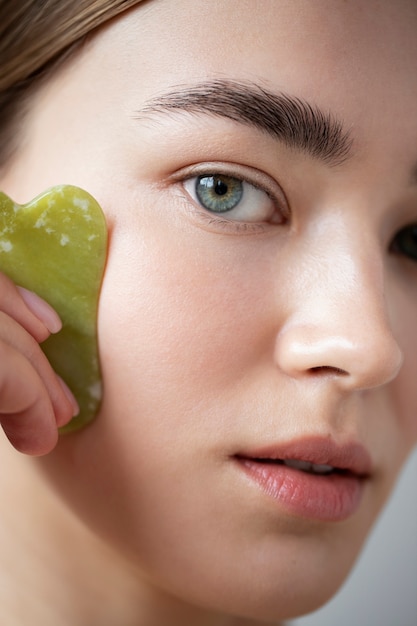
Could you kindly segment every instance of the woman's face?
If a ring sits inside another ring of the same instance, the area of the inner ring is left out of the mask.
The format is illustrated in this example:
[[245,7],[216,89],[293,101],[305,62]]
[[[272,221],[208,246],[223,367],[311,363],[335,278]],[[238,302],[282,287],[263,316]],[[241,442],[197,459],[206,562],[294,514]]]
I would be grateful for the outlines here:
[[158,0],[138,6],[105,28],[39,92],[23,128],[25,138],[2,186],[15,200],[25,201],[52,184],[79,184],[98,198],[108,217],[110,244],[99,312],[99,335],[105,394],[102,409],[92,426],[62,440],[54,453],[44,460],[45,469],[77,513],[108,540],[125,550],[149,583],[193,603],[266,619],[288,617],[315,608],[332,594],[345,577],[417,437],[417,227],[417,146],[417,9],[415,1],[251,1]]

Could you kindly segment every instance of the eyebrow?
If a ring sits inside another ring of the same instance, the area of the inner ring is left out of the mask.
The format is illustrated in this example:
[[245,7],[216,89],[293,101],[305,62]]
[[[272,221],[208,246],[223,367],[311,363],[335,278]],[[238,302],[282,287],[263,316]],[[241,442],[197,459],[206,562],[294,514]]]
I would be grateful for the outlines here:
[[343,128],[343,124],[330,111],[323,111],[319,107],[300,98],[283,93],[274,93],[254,83],[246,83],[227,80],[216,80],[197,84],[192,86],[178,87],[158,97],[150,99],[136,114],[136,118],[176,112],[184,112],[192,114],[203,114],[230,119],[239,123],[257,128],[269,134],[289,147],[299,150],[331,166],[339,165],[346,161],[351,152],[353,142],[349,132]]

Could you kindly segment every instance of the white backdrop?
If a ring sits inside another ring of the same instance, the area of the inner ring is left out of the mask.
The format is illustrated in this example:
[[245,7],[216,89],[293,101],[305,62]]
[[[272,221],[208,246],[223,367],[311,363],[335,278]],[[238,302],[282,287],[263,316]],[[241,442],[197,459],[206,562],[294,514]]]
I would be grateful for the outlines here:
[[401,477],[396,490],[375,529],[351,577],[336,597],[326,607],[307,617],[292,621],[288,626],[417,626],[417,451],[410,460]]

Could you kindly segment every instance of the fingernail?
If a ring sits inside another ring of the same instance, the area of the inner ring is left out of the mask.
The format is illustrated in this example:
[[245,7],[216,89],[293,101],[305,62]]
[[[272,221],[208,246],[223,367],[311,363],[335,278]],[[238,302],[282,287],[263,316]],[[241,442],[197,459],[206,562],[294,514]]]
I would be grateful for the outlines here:
[[[79,414],[80,409],[78,403],[73,394],[67,385],[61,377],[57,375],[57,378],[61,386],[63,391],[70,402],[72,406],[73,410],[73,412],[71,418],[74,417]],[[65,422],[57,425],[62,426],[66,424],[69,420],[65,420]]]
[[50,333],[56,333],[60,331],[62,327],[62,323],[58,315],[52,307],[35,293],[22,287],[18,286],[17,288],[21,294],[22,298],[28,307],[40,321],[42,321]]

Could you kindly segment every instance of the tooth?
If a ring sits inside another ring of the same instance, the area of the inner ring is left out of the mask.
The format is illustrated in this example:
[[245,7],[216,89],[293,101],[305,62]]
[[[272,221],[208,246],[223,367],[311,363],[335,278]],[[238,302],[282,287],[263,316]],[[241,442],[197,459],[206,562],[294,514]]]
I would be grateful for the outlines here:
[[334,468],[332,466],[324,464],[312,464],[312,470],[316,473],[322,474],[326,474],[332,472]]
[[312,464],[308,462],[299,460],[291,459],[286,459],[285,461],[284,459],[284,464],[295,469],[298,469],[304,471],[310,471],[312,468]]
[[319,474],[326,474],[330,473],[335,469],[331,466],[326,464],[315,464],[305,461],[293,459],[287,459],[283,461],[285,465],[298,470],[309,472],[313,472]]

